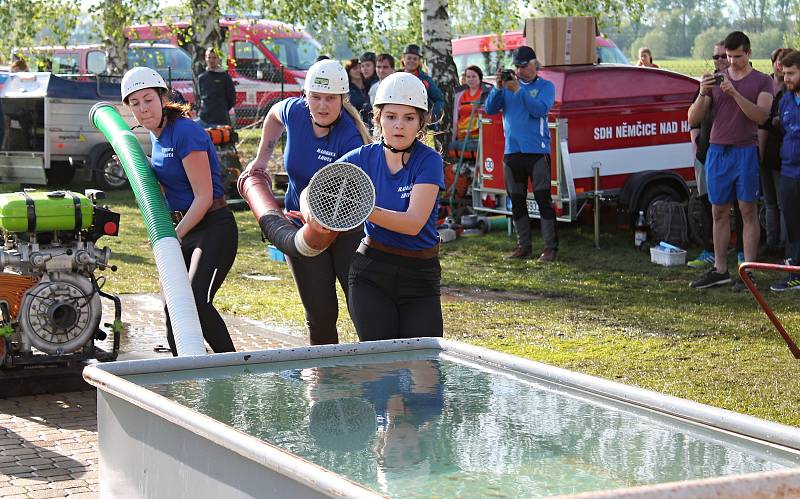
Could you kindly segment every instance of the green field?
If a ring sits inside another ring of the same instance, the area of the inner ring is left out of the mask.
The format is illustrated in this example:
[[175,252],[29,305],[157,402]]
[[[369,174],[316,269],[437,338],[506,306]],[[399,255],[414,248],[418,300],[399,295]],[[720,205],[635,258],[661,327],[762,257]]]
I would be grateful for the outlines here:
[[[706,60],[686,58],[678,58],[674,59],[660,59],[656,62],[661,68],[679,72],[694,77],[698,77],[705,73],[713,72],[714,68],[713,62],[710,58]],[[767,74],[772,73],[771,61],[768,59],[753,59],[752,62],[754,68]]]
[[[533,261],[508,261],[503,258],[514,244],[505,233],[463,238],[444,247],[442,259],[444,296],[443,303],[446,337],[480,345],[551,364],[800,427],[800,378],[796,374],[800,361],[795,360],[749,294],[734,294],[727,288],[704,291],[690,290],[688,284],[699,273],[684,267],[663,268],[650,263],[647,254],[634,250],[631,232],[604,226],[600,250],[593,249],[592,228],[578,225],[560,225],[561,251],[556,265],[541,265]],[[248,212],[236,213],[240,231],[239,253],[234,266],[215,302],[222,311],[263,321],[292,330],[303,331],[303,309],[286,265],[269,259],[253,216]],[[107,204],[122,213],[120,237],[100,239],[100,244],[110,246],[119,272],[108,275],[106,289],[120,293],[157,292],[159,288],[148,238],[130,193],[112,193]],[[791,332],[800,328],[797,294],[772,295],[768,297]],[[342,340],[353,341],[356,337],[342,300],[339,322]],[[278,281],[255,281],[244,276],[255,273],[276,276]],[[758,274],[762,288],[778,276]]]

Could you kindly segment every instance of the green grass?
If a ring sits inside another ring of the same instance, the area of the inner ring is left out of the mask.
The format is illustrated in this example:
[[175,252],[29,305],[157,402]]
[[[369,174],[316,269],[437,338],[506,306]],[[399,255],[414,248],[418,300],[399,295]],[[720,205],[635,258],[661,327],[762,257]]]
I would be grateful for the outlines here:
[[[698,77],[705,73],[713,72],[714,68],[713,62],[710,58],[706,60],[702,59],[679,58],[673,59],[660,59],[656,62],[661,68],[679,72],[691,76]],[[767,74],[772,73],[771,61],[768,59],[753,59],[752,62],[754,68]]]
[[[795,360],[749,294],[732,294],[728,288],[703,291],[690,290],[687,283],[699,273],[687,268],[663,268],[650,263],[648,256],[633,249],[631,232],[604,228],[600,250],[594,249],[591,228],[562,224],[560,261],[553,265],[538,265],[535,261],[511,262],[502,258],[514,244],[504,233],[465,238],[445,246],[442,257],[444,294],[443,303],[446,336],[535,360],[792,425],[800,425],[800,378],[796,374],[800,361]],[[240,231],[239,252],[234,266],[216,300],[218,309],[296,330],[303,329],[303,310],[288,269],[283,263],[270,261],[253,217],[248,211],[236,213]],[[100,243],[111,247],[119,272],[108,276],[107,289],[118,293],[157,292],[158,284],[147,236],[130,194],[112,193],[107,203],[122,214],[120,238],[103,238]],[[768,295],[790,332],[800,328],[796,294]],[[340,306],[341,341],[353,341],[356,337],[344,305]],[[249,272],[278,276],[280,281],[256,281],[242,277]],[[777,275],[760,275],[762,289]]]

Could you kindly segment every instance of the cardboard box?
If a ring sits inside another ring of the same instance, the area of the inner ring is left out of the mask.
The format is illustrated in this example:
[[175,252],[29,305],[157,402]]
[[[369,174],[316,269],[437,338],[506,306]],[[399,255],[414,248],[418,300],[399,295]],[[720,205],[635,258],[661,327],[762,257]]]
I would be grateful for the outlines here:
[[597,62],[596,42],[595,37],[599,34],[595,17],[540,17],[525,20],[524,33],[527,45],[533,48],[540,63],[545,66],[593,64]]

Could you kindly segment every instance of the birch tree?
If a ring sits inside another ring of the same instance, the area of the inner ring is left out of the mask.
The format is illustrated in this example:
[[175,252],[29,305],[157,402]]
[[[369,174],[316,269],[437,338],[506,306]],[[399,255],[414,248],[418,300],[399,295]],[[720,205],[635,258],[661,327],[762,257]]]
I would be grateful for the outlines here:
[[106,73],[110,75],[122,75],[128,68],[128,50],[131,40],[127,28],[133,24],[147,21],[158,16],[159,10],[157,0],[103,0],[90,8],[90,13],[95,19],[102,42],[107,54],[106,65]]
[[205,51],[207,47],[214,47],[219,50],[224,40],[223,34],[219,24],[220,12],[219,0],[190,0],[192,22],[190,27],[191,33],[189,47],[193,60],[193,71],[195,78],[205,70]]
[[423,51],[431,75],[444,94],[445,106],[439,129],[443,131],[450,131],[453,125],[452,121],[453,99],[454,90],[458,83],[456,67],[452,57],[452,36],[450,18],[448,10],[448,0],[422,0],[422,30],[424,47]]

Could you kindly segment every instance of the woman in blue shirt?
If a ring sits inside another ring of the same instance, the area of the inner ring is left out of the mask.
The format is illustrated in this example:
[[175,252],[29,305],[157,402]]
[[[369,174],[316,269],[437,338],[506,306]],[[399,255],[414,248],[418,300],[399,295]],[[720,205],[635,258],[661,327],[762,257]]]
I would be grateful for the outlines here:
[[427,92],[422,82],[410,73],[398,72],[384,79],[378,88],[374,108],[375,133],[380,142],[363,146],[343,156],[340,160],[358,165],[371,177],[376,189],[376,206],[365,224],[366,235],[353,259],[349,277],[351,317],[361,341],[428,336],[442,336],[443,328],[440,295],[441,270],[438,258],[439,238],[436,228],[439,190],[444,188],[443,163],[441,156],[418,139],[424,136],[428,110]]
[[[251,170],[265,170],[281,135],[286,130],[287,139],[284,151],[284,166],[289,178],[289,182],[285,198],[285,208],[289,214],[300,209],[300,195],[316,172],[342,155],[369,141],[369,135],[357,112],[348,102],[346,97],[349,91],[348,76],[341,64],[333,60],[323,60],[316,63],[308,70],[304,84],[304,97],[284,99],[271,108],[264,122],[261,139],[256,158],[249,164],[245,173],[249,175]],[[340,234],[327,249],[317,256],[286,257],[304,307],[311,345],[338,343],[337,320],[339,312],[335,284],[338,280],[347,298],[347,277],[351,261],[363,232],[362,226]]]
[[[138,67],[126,72],[121,85],[123,102],[130,108],[139,124],[150,132],[152,147],[151,164],[177,224],[175,228],[187,268],[204,337],[214,352],[231,352],[235,349],[224,321],[213,305],[213,299],[234,262],[238,247],[238,232],[235,220],[224,199],[220,165],[213,145],[207,133],[188,116],[189,106],[169,102],[168,88],[162,77],[154,69]],[[177,355],[170,318],[167,312],[167,337],[173,355]]]

